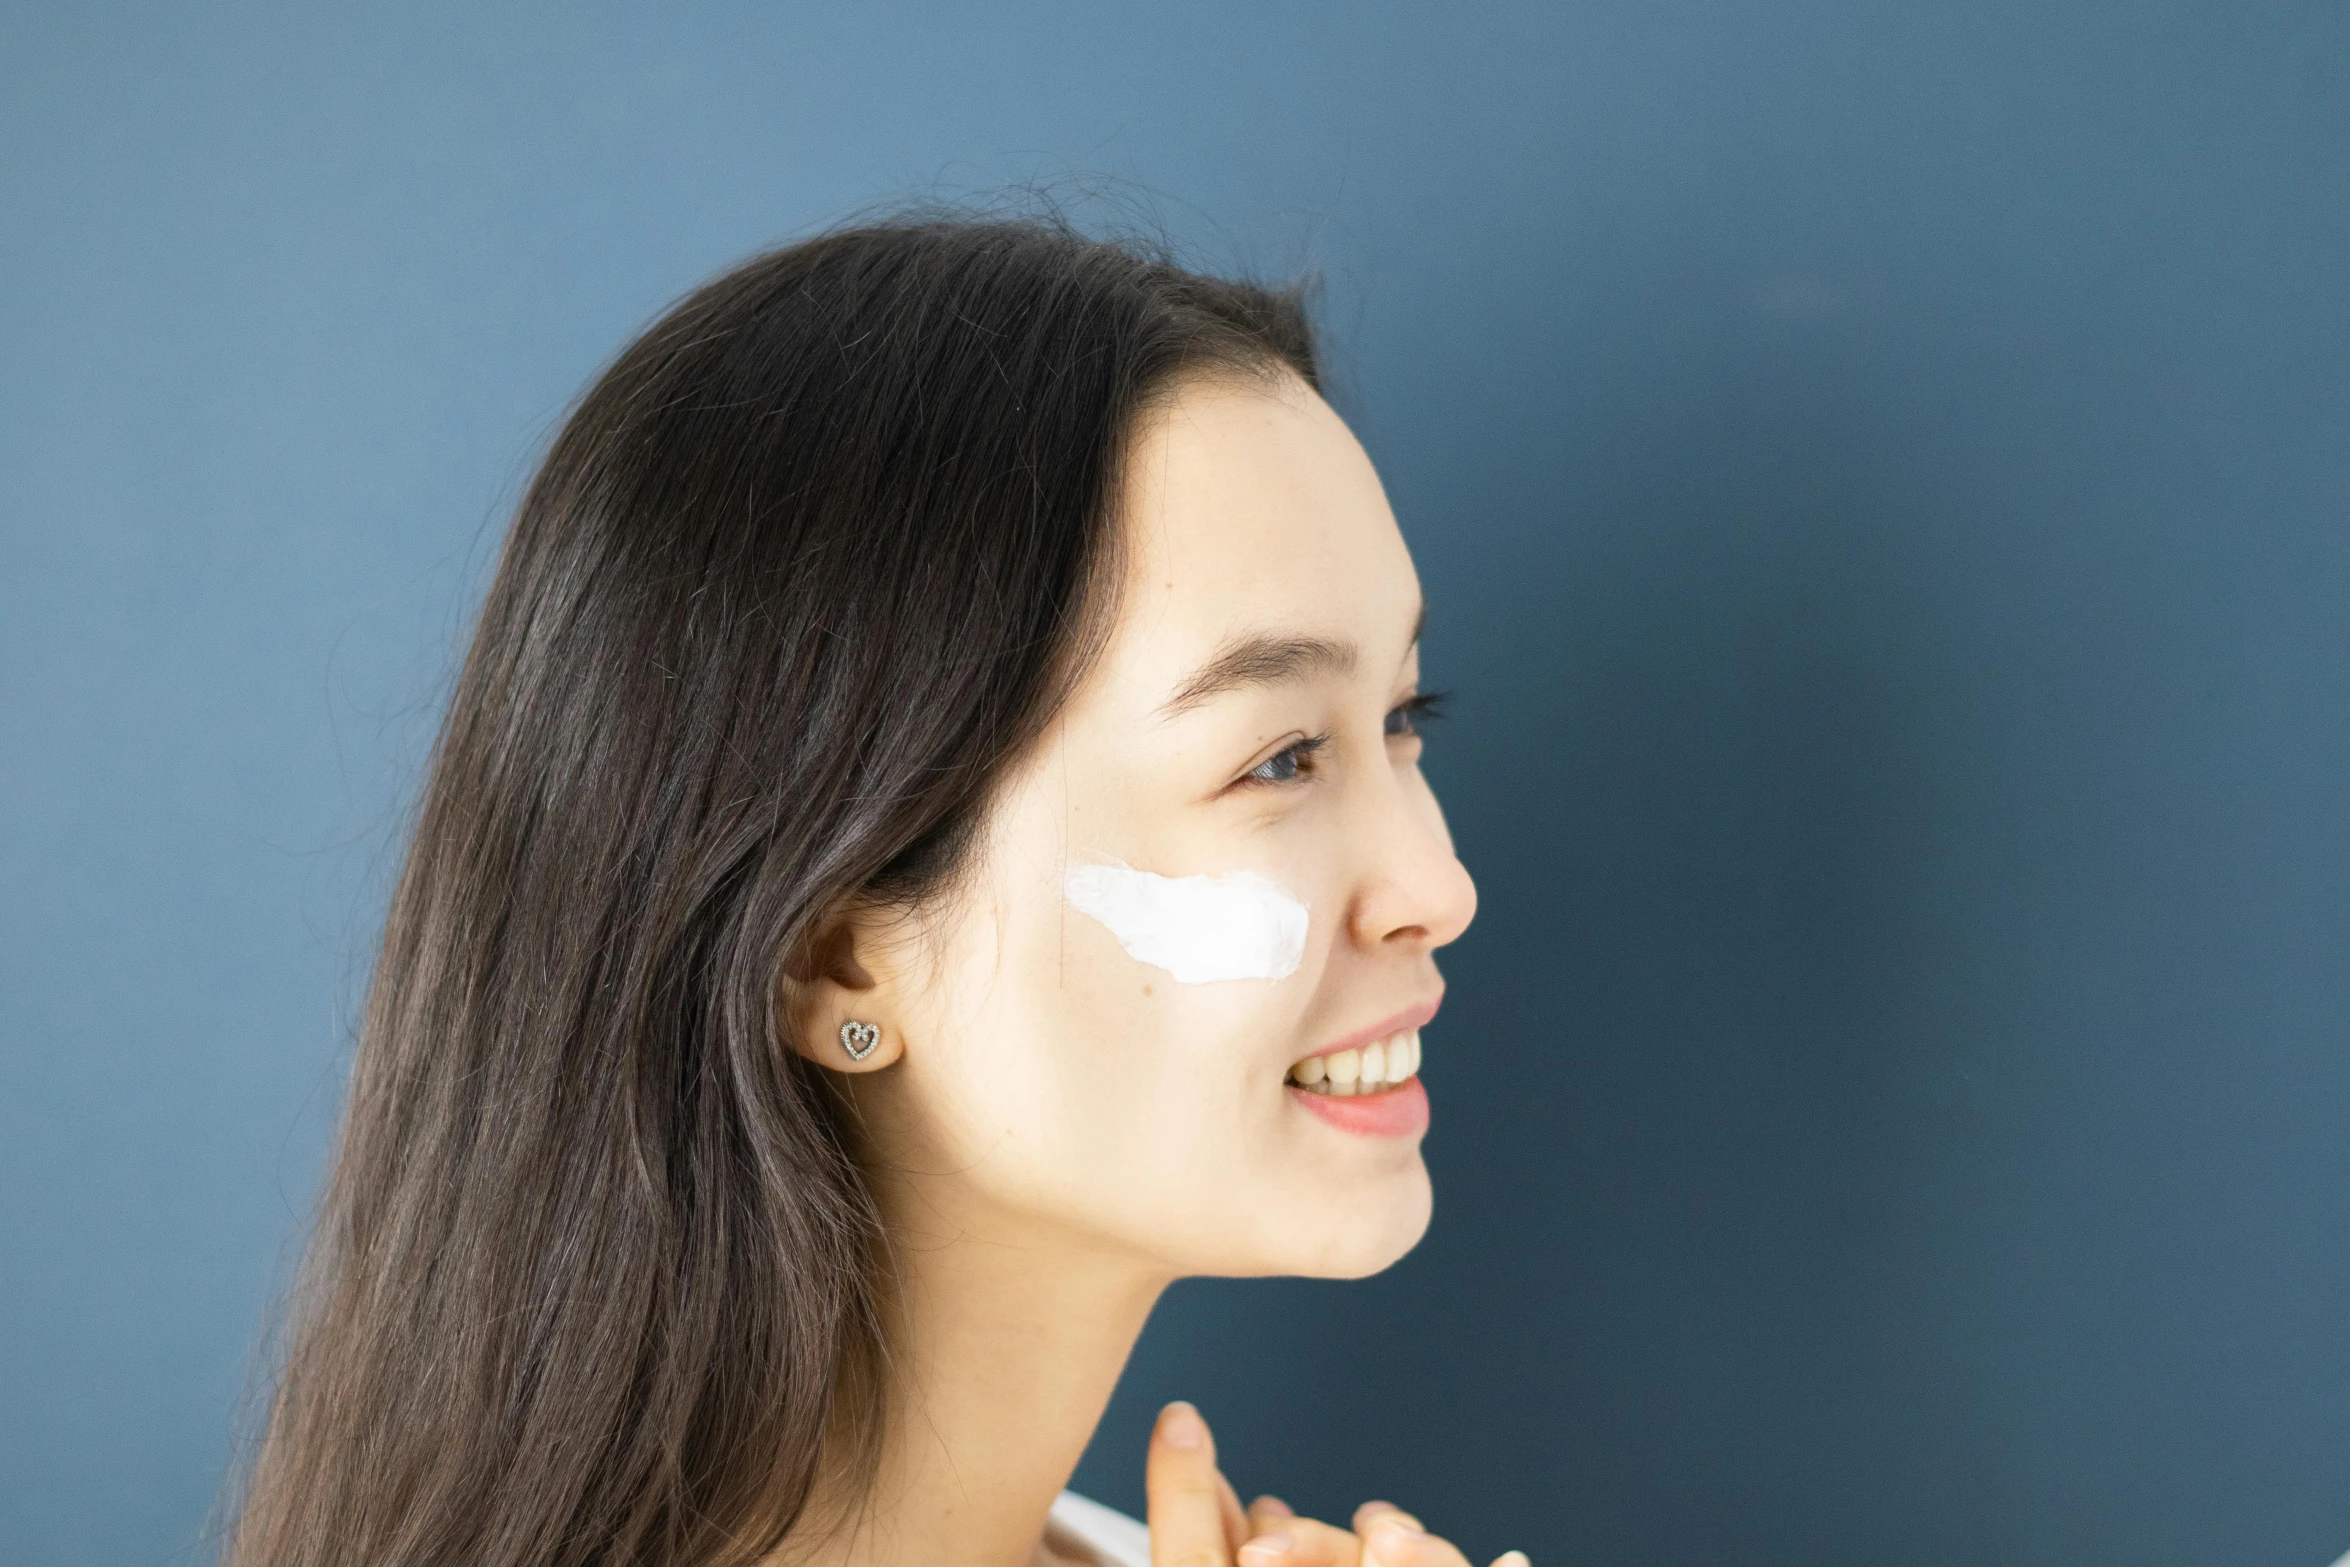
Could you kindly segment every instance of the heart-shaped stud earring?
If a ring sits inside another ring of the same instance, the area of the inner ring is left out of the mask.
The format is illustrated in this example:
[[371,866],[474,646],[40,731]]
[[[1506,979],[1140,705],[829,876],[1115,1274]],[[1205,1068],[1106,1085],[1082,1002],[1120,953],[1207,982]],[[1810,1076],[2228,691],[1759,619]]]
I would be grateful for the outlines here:
[[839,1037],[843,1047],[852,1060],[861,1061],[867,1058],[878,1045],[880,1034],[878,1025],[852,1020],[843,1023],[839,1031]]

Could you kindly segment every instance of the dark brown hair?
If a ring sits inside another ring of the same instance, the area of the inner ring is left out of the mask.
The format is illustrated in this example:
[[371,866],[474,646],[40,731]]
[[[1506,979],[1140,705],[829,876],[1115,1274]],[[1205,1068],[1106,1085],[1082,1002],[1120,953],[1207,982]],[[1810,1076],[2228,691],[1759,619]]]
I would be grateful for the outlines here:
[[570,415],[519,509],[442,728],[366,1006],[338,1155],[296,1299],[285,1363],[227,1557],[234,1567],[730,1563],[772,1551],[805,1513],[821,1446],[876,1438],[886,1246],[836,1098],[780,1034],[778,976],[827,920],[855,900],[919,904],[966,863],[996,780],[1041,730],[1103,637],[1115,588],[1118,459],[1139,408],[1194,371],[1317,373],[1298,295],[1195,275],[1140,247],[1086,238],[1055,220],[919,217],[859,227],[758,256],[687,297],[622,353]]

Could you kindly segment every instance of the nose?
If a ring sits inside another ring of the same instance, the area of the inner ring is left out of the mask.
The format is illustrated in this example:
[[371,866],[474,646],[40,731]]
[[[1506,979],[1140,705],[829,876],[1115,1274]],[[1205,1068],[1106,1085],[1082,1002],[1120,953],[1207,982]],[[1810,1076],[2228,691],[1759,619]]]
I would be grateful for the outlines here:
[[1363,851],[1348,914],[1349,935],[1364,950],[1421,954],[1456,940],[1474,917],[1477,899],[1474,883],[1456,855],[1435,796],[1416,767],[1390,771],[1383,785],[1367,791],[1361,816],[1348,827]]

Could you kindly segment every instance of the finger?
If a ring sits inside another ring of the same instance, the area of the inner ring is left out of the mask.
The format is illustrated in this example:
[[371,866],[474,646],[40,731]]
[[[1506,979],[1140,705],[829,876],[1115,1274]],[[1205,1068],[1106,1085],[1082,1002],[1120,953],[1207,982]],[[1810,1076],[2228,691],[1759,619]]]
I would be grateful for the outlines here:
[[1511,1550],[1495,1560],[1491,1567],[1530,1567],[1530,1560],[1523,1551]]
[[1212,1438],[1198,1412],[1186,1402],[1169,1403],[1154,1427],[1145,1468],[1152,1567],[1227,1567],[1232,1558],[1227,1548]]
[[1381,1516],[1391,1514],[1400,1518],[1412,1528],[1424,1530],[1425,1526],[1418,1518],[1385,1501],[1375,1500],[1366,1502],[1356,1509],[1352,1519],[1352,1526],[1358,1535],[1367,1534],[1373,1521]]
[[1296,1516],[1291,1508],[1279,1498],[1269,1495],[1264,1495],[1251,1502],[1246,1510],[1252,1536],[1272,1532],[1285,1521]]
[[1219,1508],[1228,1547],[1234,1551],[1254,1533],[1234,1489],[1219,1467],[1215,1475],[1219,1497]]
[[1471,1567],[1464,1556],[1450,1543],[1423,1530],[1397,1509],[1389,1508],[1375,1516],[1364,1536],[1363,1567]]
[[1354,1534],[1319,1521],[1292,1516],[1281,1521],[1274,1530],[1251,1539],[1238,1553],[1239,1567],[1363,1567],[1359,1541]]

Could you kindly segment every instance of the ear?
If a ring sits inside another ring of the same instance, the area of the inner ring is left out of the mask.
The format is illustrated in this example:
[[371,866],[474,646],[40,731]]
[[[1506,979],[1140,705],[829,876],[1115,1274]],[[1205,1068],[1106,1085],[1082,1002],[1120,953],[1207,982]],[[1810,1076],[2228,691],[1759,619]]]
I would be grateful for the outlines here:
[[876,938],[873,926],[854,911],[827,920],[787,958],[778,986],[778,1022],[788,1046],[819,1066],[845,1073],[868,1073],[896,1063],[903,1051],[904,1033],[882,1001],[883,991],[868,968]]

